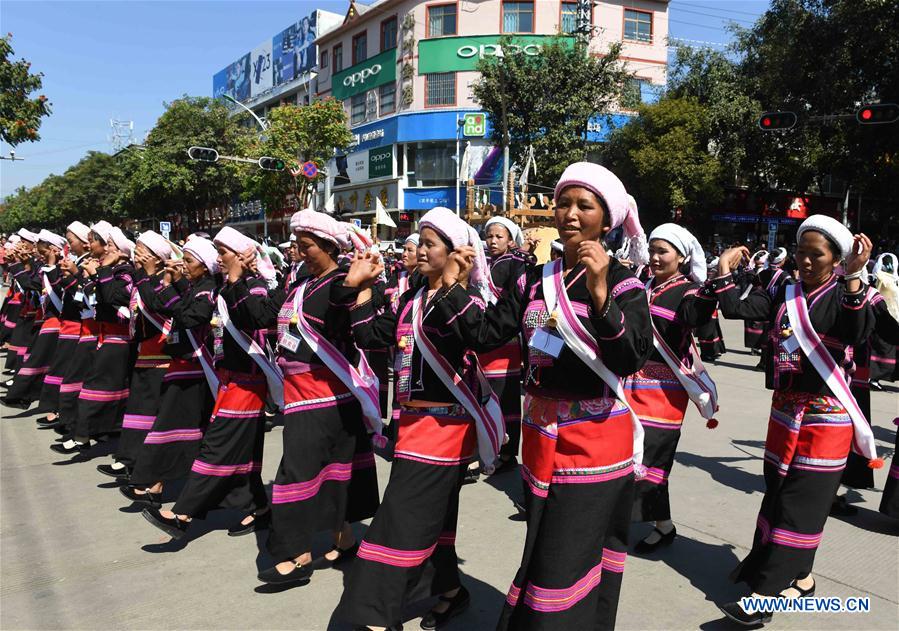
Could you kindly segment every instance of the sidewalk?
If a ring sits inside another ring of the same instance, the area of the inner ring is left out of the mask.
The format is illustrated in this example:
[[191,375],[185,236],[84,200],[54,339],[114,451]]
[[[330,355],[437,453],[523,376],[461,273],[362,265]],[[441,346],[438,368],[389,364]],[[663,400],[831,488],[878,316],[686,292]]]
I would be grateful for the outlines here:
[[[277,593],[265,593],[254,576],[272,562],[264,552],[264,535],[230,538],[223,531],[237,515],[220,511],[194,526],[188,540],[172,544],[122,499],[111,480],[97,473],[94,465],[109,462],[106,457],[75,463],[48,450],[55,433],[34,429],[36,415],[3,408],[0,426],[0,629],[348,629],[330,620],[342,590],[344,575],[330,568],[317,572],[309,585]],[[758,359],[742,352],[741,322],[724,321],[725,340],[736,349],[710,368],[721,395],[720,427],[709,431],[692,408],[687,419],[671,481],[673,515],[679,534],[673,545],[652,559],[628,557],[618,617],[618,629],[731,629],[714,604],[744,595],[743,587],[730,584],[726,576],[749,548],[762,493],[762,451],[771,394],[763,388],[763,374],[750,369]],[[866,614],[776,614],[771,629],[895,629],[899,615],[897,569],[898,523],[876,512],[892,451],[899,396],[891,383],[889,392],[872,394],[875,434],[888,466],[875,472],[876,490],[852,494],[860,510],[856,517],[829,520],[816,562],[817,596],[871,596],[871,611]],[[517,473],[463,487],[457,541],[465,582],[473,596],[472,608],[446,628],[461,631],[494,629],[505,594],[517,568],[524,537],[524,523],[508,519],[516,513],[509,498],[521,495],[521,483]],[[281,428],[267,435],[263,479],[272,480],[281,454]],[[382,490],[389,476],[389,464],[377,459]],[[649,526],[639,524],[632,529],[633,542],[644,535]],[[329,547],[324,536],[318,542],[317,555]],[[418,630],[418,619],[410,619],[404,628]],[[420,616],[429,603],[408,612]],[[109,452],[106,444],[97,453]]]

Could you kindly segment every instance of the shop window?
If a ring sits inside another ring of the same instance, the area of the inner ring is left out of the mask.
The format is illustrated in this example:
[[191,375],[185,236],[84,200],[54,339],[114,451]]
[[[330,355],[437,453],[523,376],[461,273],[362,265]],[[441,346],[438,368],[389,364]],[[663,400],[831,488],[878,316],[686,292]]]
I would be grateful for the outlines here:
[[342,43],[334,46],[333,53],[333,72],[337,73],[343,70]]
[[396,82],[391,82],[379,87],[380,117],[394,112],[396,108]]
[[426,106],[430,107],[455,105],[456,101],[456,77],[454,72],[447,73],[432,73],[426,75]]
[[365,121],[366,117],[366,93],[361,93],[351,97],[351,124],[358,124]]
[[363,32],[353,37],[352,44],[352,63],[355,65],[367,59],[367,33]]
[[534,2],[508,1],[504,0],[502,4],[502,33],[530,33],[534,32]]
[[381,52],[397,47],[397,18],[395,16],[387,20],[386,20],[381,23],[380,39],[380,48]]
[[457,34],[457,4],[427,6],[427,37],[437,37],[453,35]]
[[624,39],[628,41],[633,41],[643,43],[652,43],[652,13],[630,9],[624,9]]
[[455,143],[426,143],[409,153],[410,166],[414,164],[414,178],[415,186],[435,186],[448,185],[455,182],[456,173],[455,160],[456,154]]

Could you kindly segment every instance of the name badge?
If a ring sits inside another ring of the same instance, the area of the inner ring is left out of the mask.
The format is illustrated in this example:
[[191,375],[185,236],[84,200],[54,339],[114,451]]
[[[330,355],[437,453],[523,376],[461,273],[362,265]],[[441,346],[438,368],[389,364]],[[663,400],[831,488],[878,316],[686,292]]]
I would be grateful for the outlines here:
[[84,295],[82,291],[77,291],[74,295],[73,297],[75,301],[83,301],[84,299]]
[[291,352],[296,352],[300,344],[300,339],[293,335],[289,333],[285,332],[281,337],[279,341],[279,345],[284,348]]
[[786,352],[791,354],[796,352],[799,348],[799,344],[795,334],[781,341],[781,346]]
[[529,347],[530,347],[554,358],[558,358],[564,346],[564,341],[560,336],[545,328],[539,328],[535,330],[533,335],[529,341]]

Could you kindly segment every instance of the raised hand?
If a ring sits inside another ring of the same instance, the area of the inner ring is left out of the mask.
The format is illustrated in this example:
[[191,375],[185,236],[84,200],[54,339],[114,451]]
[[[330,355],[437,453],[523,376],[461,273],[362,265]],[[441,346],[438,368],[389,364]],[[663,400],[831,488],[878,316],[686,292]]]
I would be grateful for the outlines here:
[[725,250],[719,257],[719,275],[724,275],[728,274],[734,269],[743,261],[748,261],[750,257],[750,253],[748,248],[744,246],[736,246]]
[[864,269],[868,262],[873,248],[872,240],[863,233],[854,235],[853,245],[850,252],[846,257],[845,261],[847,274],[852,274]]
[[238,256],[243,271],[248,270],[255,274],[258,273],[257,254],[255,247],[251,247]]
[[100,261],[96,259],[92,258],[86,260],[82,262],[82,269],[87,276],[91,276],[95,274],[97,270],[100,265]]
[[383,263],[379,255],[370,251],[362,253],[358,251],[354,256],[347,275],[344,281],[344,286],[356,288],[363,290],[371,288],[384,269]]
[[64,258],[59,261],[59,265],[60,269],[64,275],[70,276],[77,274],[78,268],[74,261],[68,258]]
[[443,285],[448,287],[458,282],[464,286],[467,286],[468,278],[473,267],[476,254],[474,248],[470,246],[460,246],[450,253],[443,270],[442,279]]
[[601,310],[605,305],[608,295],[607,275],[610,259],[602,244],[597,241],[584,241],[578,247],[578,260],[585,265],[587,287],[590,292],[597,310]]

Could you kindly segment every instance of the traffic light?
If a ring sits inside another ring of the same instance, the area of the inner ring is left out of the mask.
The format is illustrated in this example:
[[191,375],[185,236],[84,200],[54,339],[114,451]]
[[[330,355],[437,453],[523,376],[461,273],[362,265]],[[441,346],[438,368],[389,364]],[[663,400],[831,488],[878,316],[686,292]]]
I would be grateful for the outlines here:
[[277,158],[269,157],[264,157],[258,158],[258,164],[261,169],[271,171],[281,171],[285,169],[285,161]]
[[192,146],[186,151],[191,160],[214,162],[218,161],[219,155],[215,149],[204,147]]
[[772,112],[764,112],[757,122],[760,129],[767,131],[774,130],[783,130],[790,129],[796,125],[797,121],[797,117],[794,112],[784,111],[776,111]]
[[856,119],[858,123],[863,125],[872,124],[884,124],[893,123],[899,120],[899,105],[892,103],[887,103],[883,104],[865,104],[856,111]]

